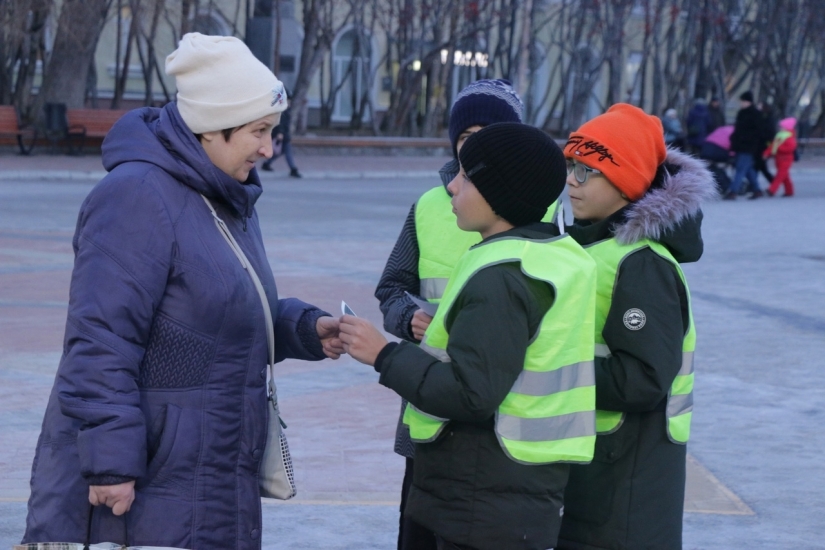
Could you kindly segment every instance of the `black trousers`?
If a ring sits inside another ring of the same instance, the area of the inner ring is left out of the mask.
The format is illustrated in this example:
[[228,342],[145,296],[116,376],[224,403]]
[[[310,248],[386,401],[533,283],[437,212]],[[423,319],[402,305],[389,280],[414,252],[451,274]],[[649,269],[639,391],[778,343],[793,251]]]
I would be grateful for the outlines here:
[[437,550],[441,547],[437,545],[435,536],[432,532],[411,520],[405,517],[405,509],[410,488],[413,482],[414,470],[414,460],[406,457],[406,464],[402,487],[400,509],[398,543],[398,550]]
[[768,181],[770,183],[774,179],[774,175],[769,171],[766,161],[762,156],[760,152],[759,154],[754,154],[754,167],[757,171],[762,173]]
[[478,550],[473,547],[452,543],[436,535],[437,545],[437,550]]

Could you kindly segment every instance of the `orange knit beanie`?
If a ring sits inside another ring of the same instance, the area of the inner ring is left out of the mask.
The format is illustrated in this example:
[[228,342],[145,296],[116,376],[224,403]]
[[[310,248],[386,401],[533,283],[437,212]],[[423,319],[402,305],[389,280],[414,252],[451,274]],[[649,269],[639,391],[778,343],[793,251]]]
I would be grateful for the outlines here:
[[620,103],[610,107],[607,112],[585,123],[576,131],[571,134],[564,148],[564,156],[603,173],[606,178],[632,201],[636,201],[643,196],[653,181],[657,168],[665,161],[666,153],[662,124],[658,117],[649,115],[637,107],[628,104]]

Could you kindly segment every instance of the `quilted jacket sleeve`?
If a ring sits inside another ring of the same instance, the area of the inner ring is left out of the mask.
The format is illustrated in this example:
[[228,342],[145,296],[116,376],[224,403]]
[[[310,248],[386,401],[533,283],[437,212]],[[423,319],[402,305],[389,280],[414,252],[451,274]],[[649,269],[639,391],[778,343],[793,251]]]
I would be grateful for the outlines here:
[[278,316],[274,319],[275,343],[275,359],[276,363],[288,358],[312,361],[326,359],[316,328],[316,321],[323,316],[330,316],[330,314],[296,298],[279,299],[278,308]]
[[82,475],[91,480],[106,478],[137,478],[144,474],[146,462],[146,436],[137,383],[139,367],[147,343],[154,312],[163,296],[170,267],[174,240],[172,222],[151,181],[126,181],[110,175],[94,189],[81,207],[74,239],[75,262],[72,276],[63,357],[57,375],[56,387],[62,413],[82,422],[77,441]]
[[415,218],[415,205],[413,205],[407,217],[394,247],[388,259],[376,289],[375,296],[380,301],[380,308],[384,316],[384,328],[390,333],[398,337],[411,342],[417,342],[411,332],[410,323],[414,313],[419,307],[406,295],[405,291],[417,296],[420,294],[420,281],[418,273],[419,249],[416,233]]

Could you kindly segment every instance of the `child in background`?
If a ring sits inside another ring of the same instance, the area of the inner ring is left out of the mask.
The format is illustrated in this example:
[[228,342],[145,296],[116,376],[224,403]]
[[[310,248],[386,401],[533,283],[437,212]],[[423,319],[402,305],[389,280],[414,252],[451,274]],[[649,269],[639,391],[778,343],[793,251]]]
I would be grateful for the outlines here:
[[779,130],[770,145],[762,155],[766,159],[774,155],[777,171],[767,191],[768,196],[773,197],[777,192],[781,184],[785,186],[783,197],[791,197],[794,193],[793,183],[790,177],[790,168],[795,159],[797,145],[795,134],[796,118],[788,117],[779,122]]
[[[443,183],[424,193],[412,207],[385,267],[375,292],[384,316],[384,326],[387,331],[407,341],[415,343],[420,341],[432,318],[414,303],[410,295],[418,296],[430,302],[439,302],[449,277],[459,259],[471,247],[482,240],[478,233],[462,231],[457,225],[447,186],[459,172],[458,154],[466,139],[481,128],[500,122],[521,122],[523,109],[521,100],[507,80],[485,80],[471,83],[459,93],[450,111],[449,134],[454,157],[438,171]],[[414,460],[415,448],[405,424],[399,417],[394,450],[407,459],[401,493],[398,550],[436,550],[435,535],[404,516],[407,499],[414,475]],[[556,213],[557,202],[548,209],[543,221],[551,221]],[[402,400],[401,418],[408,404]]]
[[437,310],[419,346],[410,342],[390,343],[367,321],[350,315],[342,316],[342,340],[353,359],[373,366],[380,374],[379,382],[409,401],[404,420],[416,445],[414,476],[404,515],[435,534],[438,550],[544,550],[555,546],[561,522],[563,495],[571,463],[588,463],[592,458],[595,430],[595,394],[593,376],[596,264],[570,236],[559,236],[555,226],[539,222],[565,186],[565,160],[559,147],[543,131],[518,123],[495,123],[469,136],[458,154],[461,170],[448,186],[459,229],[479,233],[483,240],[462,255],[450,277]]
[[592,464],[571,466],[559,539],[556,550],[682,550],[682,529],[686,468],[686,450],[693,407],[693,353],[696,340],[688,288],[679,263],[698,261],[703,251],[700,203],[716,196],[715,181],[702,162],[689,155],[666,148],[659,120],[628,104],[615,104],[605,113],[585,123],[569,137],[563,152],[568,160],[568,191],[575,222],[567,231],[597,262],[596,326],[594,330],[597,416],[597,437]]

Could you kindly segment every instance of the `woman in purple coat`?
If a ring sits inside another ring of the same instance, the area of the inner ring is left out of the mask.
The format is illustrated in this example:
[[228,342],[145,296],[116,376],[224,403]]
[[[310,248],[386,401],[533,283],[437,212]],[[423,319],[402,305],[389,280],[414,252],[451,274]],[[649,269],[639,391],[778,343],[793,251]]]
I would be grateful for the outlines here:
[[296,299],[279,299],[264,248],[254,204],[263,190],[254,163],[272,154],[270,132],[287,104],[282,83],[237,38],[186,34],[166,62],[166,72],[177,77],[177,103],[129,112],[114,127],[103,144],[103,163],[109,173],[91,192],[82,205],[73,242],[75,258],[63,351],[33,462],[26,531],[22,541],[116,542],[137,545],[206,549],[255,549],[261,546],[261,514],[258,472],[267,437],[266,377],[268,349],[264,309],[251,278],[219,231],[203,196],[207,197],[262,280],[274,324],[276,361],[289,357],[310,360],[337,358],[342,351],[335,317]]

